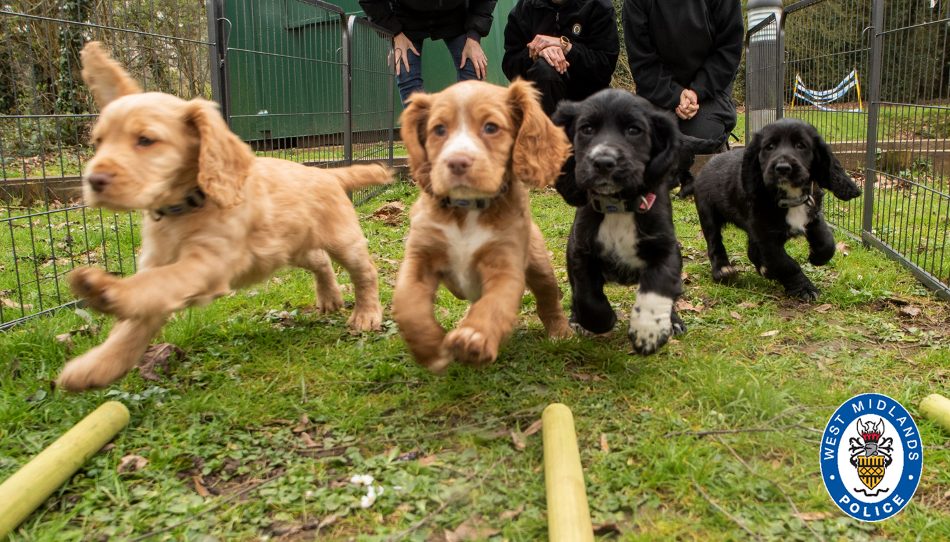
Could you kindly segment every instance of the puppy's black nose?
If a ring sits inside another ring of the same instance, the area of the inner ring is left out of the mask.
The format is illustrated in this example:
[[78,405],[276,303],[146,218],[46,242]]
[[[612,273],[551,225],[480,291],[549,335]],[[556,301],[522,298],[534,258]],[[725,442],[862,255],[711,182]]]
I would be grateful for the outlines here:
[[454,175],[464,175],[471,166],[473,162],[472,159],[466,156],[455,156],[447,159],[447,165]]
[[599,156],[594,159],[594,166],[597,172],[601,174],[606,174],[610,172],[615,168],[616,164],[615,158],[608,156]]
[[781,175],[786,175],[792,172],[792,166],[787,163],[780,163],[775,165],[775,172]]
[[102,193],[112,181],[115,175],[107,173],[95,173],[87,177],[88,183],[95,193]]

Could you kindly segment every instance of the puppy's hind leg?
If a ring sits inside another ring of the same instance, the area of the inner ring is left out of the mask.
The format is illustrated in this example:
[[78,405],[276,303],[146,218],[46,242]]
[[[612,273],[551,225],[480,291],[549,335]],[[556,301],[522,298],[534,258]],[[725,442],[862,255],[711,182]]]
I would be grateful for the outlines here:
[[532,223],[532,231],[528,265],[526,272],[526,285],[535,295],[538,315],[544,325],[549,337],[556,338],[567,337],[573,334],[561,305],[561,293],[555,277],[553,267],[547,253],[543,237],[538,227]]
[[357,330],[363,331],[380,329],[382,321],[382,309],[379,299],[377,270],[369,254],[367,247],[367,242],[355,224],[350,236],[340,235],[340,244],[335,248],[328,248],[331,257],[347,270],[353,282],[355,291],[355,307],[347,323]]
[[340,309],[343,305],[343,300],[329,256],[324,250],[314,249],[307,253],[304,261],[299,262],[299,266],[310,271],[315,278],[316,294],[315,312],[322,315],[332,313]]
[[56,382],[58,387],[71,391],[79,391],[104,388],[124,376],[140,361],[152,338],[160,331],[165,319],[164,314],[140,319],[117,320],[113,329],[105,342],[82,355],[68,362]]
[[702,230],[707,246],[707,253],[712,269],[712,277],[715,282],[729,281],[737,277],[737,271],[730,262],[723,243],[722,230],[726,222],[717,210],[704,204],[697,198],[696,204]]

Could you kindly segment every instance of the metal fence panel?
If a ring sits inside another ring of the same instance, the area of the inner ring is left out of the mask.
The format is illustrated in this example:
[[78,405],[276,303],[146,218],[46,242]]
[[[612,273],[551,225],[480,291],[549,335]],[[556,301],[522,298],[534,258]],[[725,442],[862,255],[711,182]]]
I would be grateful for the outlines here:
[[[393,44],[393,35],[388,31],[356,16],[350,16],[348,23],[347,63],[349,67],[347,111],[349,115],[347,149],[348,163],[372,162],[383,163],[391,167],[393,159],[395,112],[394,96],[395,74],[392,60]],[[383,186],[355,191],[351,196],[357,206],[382,191]]]
[[86,41],[101,40],[146,90],[167,92],[187,98],[198,96],[211,98],[210,73],[208,69],[209,43],[204,8],[200,3],[183,3],[172,0],[154,0],[148,3],[92,0],[10,0],[0,10],[0,133],[0,329],[71,303],[64,275],[79,265],[95,265],[120,274],[134,273],[139,215],[86,209],[80,197],[80,172],[93,153],[87,137],[98,112],[80,76],[79,52]]
[[769,16],[747,31],[746,42],[746,110],[745,141],[749,141],[752,134],[778,118],[778,107],[781,97],[776,91],[776,85],[779,75],[778,67],[780,63],[779,58],[779,24],[774,14]]

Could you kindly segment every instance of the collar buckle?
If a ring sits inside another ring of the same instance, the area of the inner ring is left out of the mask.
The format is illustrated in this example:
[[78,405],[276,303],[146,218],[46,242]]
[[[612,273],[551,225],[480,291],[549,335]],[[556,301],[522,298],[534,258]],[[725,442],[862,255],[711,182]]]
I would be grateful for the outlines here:
[[635,213],[642,214],[647,212],[651,209],[656,198],[656,194],[650,193],[638,197],[634,199],[625,199],[615,196],[608,196],[590,192],[589,197],[593,209],[602,214],[624,214]]
[[167,216],[182,215],[203,207],[206,197],[200,188],[196,188],[187,193],[182,202],[175,204],[163,206],[156,209],[152,209],[148,210],[148,214],[154,221],[158,221]]

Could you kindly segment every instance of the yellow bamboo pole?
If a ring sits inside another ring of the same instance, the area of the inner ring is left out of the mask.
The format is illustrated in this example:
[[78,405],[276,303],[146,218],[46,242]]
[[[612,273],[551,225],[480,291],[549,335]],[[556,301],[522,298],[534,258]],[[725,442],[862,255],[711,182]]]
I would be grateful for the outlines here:
[[572,414],[570,409],[562,404],[552,404],[545,408],[542,417],[543,445],[549,538],[549,542],[593,542],[594,538],[588,503]]
[[0,541],[12,531],[65,482],[91,457],[114,437],[129,422],[129,411],[121,403],[112,401],[103,404],[6,480],[0,487]]
[[859,78],[859,74],[855,68],[855,79],[857,96],[859,104],[859,111],[863,110],[863,106],[861,96],[861,92]]
[[946,431],[950,431],[950,399],[938,394],[931,394],[923,399],[920,404],[920,412],[925,418],[933,420]]

